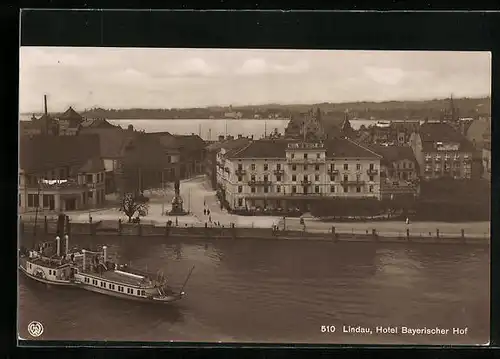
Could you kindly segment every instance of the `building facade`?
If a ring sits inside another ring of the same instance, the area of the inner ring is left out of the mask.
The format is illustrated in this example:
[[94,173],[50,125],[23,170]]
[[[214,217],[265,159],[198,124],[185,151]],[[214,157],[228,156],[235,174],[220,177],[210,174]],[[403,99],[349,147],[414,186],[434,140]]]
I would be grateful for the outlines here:
[[65,136],[40,136],[22,139],[20,143],[20,157],[18,191],[18,211],[22,213],[39,210],[46,212],[56,212],[96,208],[105,203],[105,174],[104,165],[99,153],[99,142],[97,137],[90,136],[79,136],[78,140],[74,140]]
[[439,122],[433,123],[429,123],[422,124],[419,131],[412,134],[410,141],[413,152],[419,165],[421,177],[426,180],[447,177],[457,179],[470,179],[478,175],[478,169],[473,170],[473,163],[474,147],[458,132],[452,127],[446,123]]
[[380,155],[347,139],[337,139],[322,141],[307,142],[287,139],[273,140],[265,139],[254,141],[243,147],[227,151],[222,148],[217,154],[217,182],[230,208],[237,209],[265,208],[274,209],[299,209],[307,212],[314,200],[339,197],[346,198],[380,198]]
[[489,144],[484,146],[482,150],[483,168],[483,178],[490,180],[491,180],[491,148]]

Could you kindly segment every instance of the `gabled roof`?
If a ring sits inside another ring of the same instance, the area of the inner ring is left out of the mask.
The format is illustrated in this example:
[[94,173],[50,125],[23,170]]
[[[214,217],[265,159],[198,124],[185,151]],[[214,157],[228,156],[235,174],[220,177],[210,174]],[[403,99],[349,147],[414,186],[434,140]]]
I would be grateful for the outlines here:
[[206,147],[207,151],[213,152],[214,151],[218,151],[222,149],[228,150],[237,149],[241,148],[249,144],[251,140],[245,137],[246,138],[238,138],[230,140],[226,140],[219,142],[217,142],[213,143]]
[[434,151],[434,144],[437,142],[448,142],[459,143],[461,151],[473,151],[473,145],[459,132],[447,123],[443,122],[429,122],[421,125],[419,131],[422,144],[424,152],[430,152]]
[[128,139],[136,136],[137,132],[125,130],[119,127],[114,127],[110,128],[81,128],[78,135],[83,135],[94,134],[98,136],[100,143],[101,152],[102,158],[107,159],[117,159],[122,157],[122,150]]
[[59,119],[70,120],[76,120],[83,121],[83,117],[79,114],[71,107],[69,107],[63,114],[59,116]]
[[86,119],[82,121],[81,126],[84,128],[114,128],[119,127],[113,125],[106,120],[104,119]]
[[192,151],[203,150],[205,147],[205,142],[197,135],[180,135],[172,134],[168,132],[153,132],[144,134],[149,138],[153,137],[158,138],[163,147],[172,150],[183,150]]
[[368,147],[376,153],[382,156],[384,161],[388,163],[396,162],[402,160],[408,160],[416,162],[415,156],[411,147],[405,146],[388,146],[372,145]]
[[29,173],[46,171],[54,168],[74,165],[83,164],[90,158],[100,157],[100,145],[98,136],[94,135],[64,136],[40,135],[30,137],[26,136],[21,137],[20,144],[19,165],[21,169]]
[[227,157],[232,158],[285,158],[285,151],[289,143],[296,142],[292,140],[286,139],[260,139],[262,140],[253,141],[244,146],[240,148],[235,148],[227,153]]
[[372,151],[372,150],[349,139],[338,138],[336,139],[331,139],[324,141],[327,149],[326,157],[330,158],[334,157],[337,158],[381,158],[382,156]]

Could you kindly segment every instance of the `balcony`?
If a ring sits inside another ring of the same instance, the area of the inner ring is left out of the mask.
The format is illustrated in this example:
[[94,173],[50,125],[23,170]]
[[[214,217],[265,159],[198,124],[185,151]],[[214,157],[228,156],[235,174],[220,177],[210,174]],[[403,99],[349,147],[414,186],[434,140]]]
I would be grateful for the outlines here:
[[247,171],[243,169],[237,169],[235,172],[236,175],[238,176],[242,176],[246,175]]
[[248,183],[248,185],[252,187],[253,186],[269,186],[273,183],[271,181],[267,180],[250,180]]
[[453,159],[453,161],[460,161],[461,157],[460,159],[460,156],[454,156]]
[[450,156],[445,156],[444,159],[446,161],[450,161],[451,157],[450,159]]
[[427,173],[432,173],[432,169],[430,168],[425,168],[424,172]]
[[368,169],[367,172],[368,175],[378,175],[378,170],[376,169]]
[[339,170],[335,169],[329,169],[328,172],[329,175],[333,175],[334,176],[339,174]]
[[442,157],[438,155],[439,156],[435,156],[434,159],[436,161],[441,161]]
[[429,156],[426,156],[425,159],[426,162],[431,162],[432,160],[433,159]]
[[287,158],[287,162],[290,164],[314,164],[325,163],[327,159],[323,158]]
[[302,180],[301,183],[303,185],[311,185],[312,182],[309,180]]
[[342,180],[341,183],[343,186],[348,185],[360,186],[365,184],[365,181],[359,180]]
[[284,170],[282,169],[277,169],[273,171],[274,175],[279,176],[283,176],[284,174]]
[[75,179],[68,179],[64,180],[44,180],[37,183],[30,183],[25,185],[26,188],[31,189],[38,189],[42,191],[47,190],[83,190],[89,188],[95,188],[96,184],[94,183],[89,183],[81,184]]

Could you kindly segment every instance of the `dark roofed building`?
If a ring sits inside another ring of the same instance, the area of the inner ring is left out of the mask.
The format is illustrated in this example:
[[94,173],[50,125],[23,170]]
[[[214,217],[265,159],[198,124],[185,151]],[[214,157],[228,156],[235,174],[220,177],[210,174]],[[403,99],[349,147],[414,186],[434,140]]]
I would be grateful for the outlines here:
[[63,114],[59,116],[58,120],[59,124],[59,135],[68,135],[72,136],[77,134],[81,126],[82,122],[84,122],[84,118],[79,114],[70,106]]
[[473,160],[476,152],[473,145],[459,132],[447,123],[443,122],[426,122],[421,125],[419,131],[412,134],[410,138],[410,144],[419,165],[421,176],[425,179],[431,179],[445,177],[460,179],[461,178],[468,179],[480,176],[481,170],[481,163],[479,155],[479,168],[473,167]]
[[393,195],[406,194],[414,196],[418,196],[420,192],[419,187],[419,167],[412,149],[407,146],[391,146],[371,145],[370,149],[382,156],[380,167],[381,189],[382,198],[387,198]]
[[337,113],[335,112],[323,113],[318,109],[315,111],[310,111],[299,116],[293,116],[289,122],[285,131],[286,138],[305,139],[309,140],[314,139],[322,140],[320,139],[346,138],[352,138],[355,132],[351,127],[347,112],[343,113]]
[[44,211],[55,212],[91,208],[102,205],[105,201],[105,182],[104,165],[100,153],[99,139],[96,135],[78,136],[61,136],[40,135],[31,137],[22,137],[20,141],[19,166],[19,212],[33,211],[39,208]]

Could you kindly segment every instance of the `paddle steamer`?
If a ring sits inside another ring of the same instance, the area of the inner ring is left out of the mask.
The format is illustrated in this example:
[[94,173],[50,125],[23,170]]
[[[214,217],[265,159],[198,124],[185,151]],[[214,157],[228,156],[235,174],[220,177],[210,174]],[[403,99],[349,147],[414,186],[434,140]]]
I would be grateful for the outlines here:
[[154,274],[132,268],[126,265],[120,265],[114,261],[109,260],[106,246],[102,246],[102,251],[97,252],[83,249],[79,251],[69,252],[69,237],[65,235],[65,252],[61,255],[61,238],[56,237],[56,250],[54,251],[53,241],[40,244],[38,249],[34,250],[20,249],[19,254],[19,269],[29,278],[44,284],[79,288],[106,295],[132,300],[153,303],[170,303],[181,299],[185,294],[184,289],[194,268],[192,267],[180,290],[176,290],[168,285],[166,278],[160,273]]

